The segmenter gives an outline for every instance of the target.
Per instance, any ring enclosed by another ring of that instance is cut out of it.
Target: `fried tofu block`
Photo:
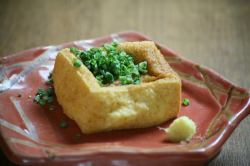
[[[74,68],[73,63],[75,57],[68,48],[61,50],[56,59],[53,73],[54,87],[58,102],[63,108],[64,113],[76,122],[83,133],[88,134],[113,130],[139,128],[144,128],[158,125],[177,116],[180,109],[181,91],[181,81],[179,77],[171,68],[153,42],[147,41],[141,42],[127,42],[121,43],[118,47],[134,57],[136,62],[144,61],[148,61],[148,70],[149,76],[153,78],[146,81],[138,85],[130,84],[132,85],[108,86],[102,87],[91,72],[83,65],[79,68]]]

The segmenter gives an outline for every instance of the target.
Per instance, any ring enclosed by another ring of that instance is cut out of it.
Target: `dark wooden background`
[[[127,30],[136,30],[149,36],[153,39],[159,41],[188,59],[209,67],[215,70],[236,84],[250,90],[250,0],[160,0],[93,0],[0,0],[0,56],[5,56],[9,54],[33,47],[61,43],[74,40],[92,38],[116,32]],[[218,157],[208,164],[212,166],[215,165],[234,166],[238,165],[245,166],[250,165],[250,118],[248,117],[238,127],[224,146],[222,151]],[[1,151],[1,163],[8,162]]]

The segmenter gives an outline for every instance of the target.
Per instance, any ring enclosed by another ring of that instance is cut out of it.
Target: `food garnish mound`
[[[192,119],[191,119],[186,116],[183,116],[176,119],[170,124],[169,128],[165,129],[165,131],[167,135],[167,140],[172,142],[176,142],[187,141],[191,140],[191,139],[196,132],[196,126]]]
[[[158,125],[177,116],[180,109],[181,91],[181,81],[179,77],[171,68],[163,56],[152,41],[142,41],[140,42],[131,42],[104,44],[103,46],[91,49],[87,51],[81,51],[75,48],[66,48],[60,51],[57,56],[52,76],[54,84],[54,89],[58,102],[63,108],[64,113],[76,122],[83,133],[87,134],[112,130],[138,128],[143,128]]]

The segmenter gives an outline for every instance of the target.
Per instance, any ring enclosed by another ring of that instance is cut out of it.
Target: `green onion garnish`
[[[145,61],[138,64],[138,69],[140,73],[145,74],[147,73],[147,62]]]
[[[75,59],[74,62],[74,66],[77,68],[81,67],[82,63],[81,60],[77,59]]]
[[[185,98],[183,100],[183,104],[184,106],[188,106],[190,103],[189,99]]]
[[[60,123],[60,128],[67,128],[68,127],[68,123],[64,120],[63,119]]]
[[[76,55],[77,56],[79,56],[80,52],[77,48],[73,47],[71,49],[70,47],[70,52]]]
[[[49,73],[48,79],[46,83],[46,84],[51,85],[53,84],[52,73]]]
[[[44,105],[49,104],[53,102],[54,96],[54,89],[51,87],[50,86],[47,90],[45,89],[39,88],[37,92],[35,97],[34,98],[34,102],[38,103],[41,106],[46,106]]]
[[[87,51],[81,51],[76,48],[70,48],[70,52],[74,54],[77,59],[73,63],[75,67],[79,67],[83,64],[91,71],[98,81],[100,85],[110,84],[115,81],[119,81],[121,85],[132,84],[140,84],[141,80],[140,78],[141,74],[145,74],[148,72],[147,67],[147,62],[145,61],[139,63],[135,65],[133,57],[122,50],[117,49],[118,43],[113,41],[111,44],[105,44],[100,47],[94,47]]]

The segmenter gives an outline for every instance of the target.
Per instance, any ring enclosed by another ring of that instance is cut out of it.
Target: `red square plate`
[[[248,91],[234,85],[213,71],[185,59],[177,55],[167,48],[157,43],[158,47],[172,67],[182,77],[182,97],[186,97],[190,99],[191,104],[187,107],[182,107],[179,116],[185,115],[194,120],[198,128],[197,132],[193,139],[189,142],[177,143],[169,143],[164,141],[165,135],[163,131],[159,130],[159,126],[143,129],[138,129],[117,131],[88,135],[83,134],[79,135],[80,131],[76,124],[65,116],[62,112],[61,108],[55,100],[53,111],[46,107],[42,108],[33,102],[33,98],[38,88],[48,86],[44,84],[51,70],[52,71],[57,52],[62,48],[74,46],[83,49],[87,49],[94,46],[99,46],[105,43],[114,40],[121,41],[134,41],[151,40],[147,37],[135,32],[125,32],[95,39],[76,41],[56,46],[41,47],[23,51],[1,59],[0,72],[0,118],[1,140],[2,148],[10,160],[18,164],[33,165],[77,165],[81,166],[86,165],[188,165],[200,165],[205,163],[216,155],[235,128],[250,112],[250,99]],[[70,126],[64,129],[60,128],[59,125],[62,120],[66,120]],[[168,127],[170,120],[160,126],[161,127]]]

